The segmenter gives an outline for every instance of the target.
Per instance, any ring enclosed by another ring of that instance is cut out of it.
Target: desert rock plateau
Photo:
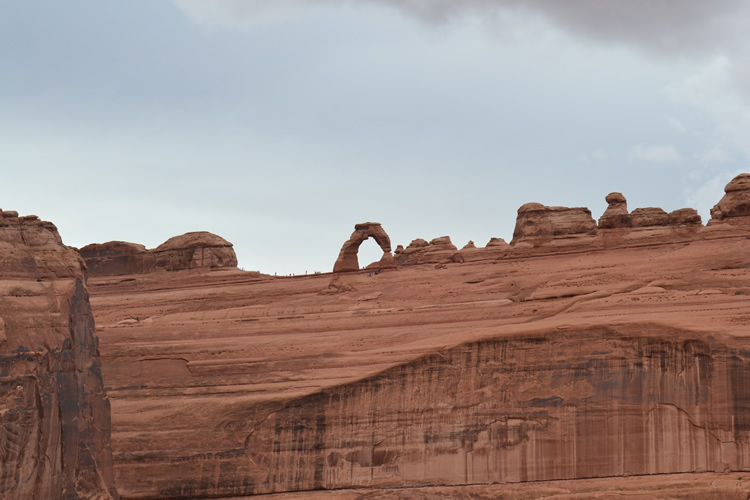
[[[359,223],[331,262],[335,273],[280,277],[238,270],[231,243],[211,233],[187,233],[151,250],[134,243],[112,242],[84,247],[79,254],[63,245],[53,225],[4,211],[0,226],[2,302],[0,306],[0,459],[0,492],[4,498],[68,498],[187,499],[200,498],[359,499],[642,498],[747,499],[750,495],[750,173],[731,180],[706,225],[691,207],[667,212],[655,206],[629,210],[623,193],[607,194],[608,208],[597,222],[587,207],[550,207],[536,202],[520,206],[512,242],[494,238],[483,248],[470,242],[459,249],[448,236],[418,238],[393,250],[385,228],[376,222]],[[385,253],[379,261],[363,268],[356,255],[360,244],[371,236]]]

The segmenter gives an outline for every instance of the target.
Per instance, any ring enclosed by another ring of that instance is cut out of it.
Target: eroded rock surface
[[[223,238],[209,232],[202,231],[188,233],[171,238],[153,250],[148,250],[142,245],[128,242],[114,241],[101,244],[90,244],[78,250],[85,261],[92,276],[108,276],[146,273],[158,271],[173,271],[202,268],[231,268],[237,266],[237,259],[232,244]]]
[[[370,222],[355,224],[355,230],[347,241],[343,245],[334,266],[333,272],[348,272],[360,270],[357,253],[361,243],[371,237],[376,241],[383,251],[383,255],[379,262],[378,267],[383,268],[390,268],[394,267],[394,260],[391,251],[391,243],[389,237],[382,227],[380,223]]]
[[[0,499],[40,499],[117,498],[113,475],[110,442],[110,406],[103,387],[97,339],[81,259],[75,251],[64,246],[54,225],[32,216],[18,217],[16,212],[0,211],[0,354]]]
[[[750,223],[750,174],[744,173],[738,175],[727,184],[725,188],[725,195],[711,210],[712,222],[726,222],[736,224],[746,224]]]
[[[395,262],[398,266],[446,262],[451,261],[453,257],[458,251],[457,247],[452,243],[449,236],[441,236],[443,237],[434,238],[428,242],[423,239],[414,239],[402,252],[397,255]]]
[[[597,223],[592,217],[590,209],[583,207],[552,207],[543,205],[539,203],[527,203],[519,208],[517,220],[511,245],[516,247],[520,244],[526,244],[530,246],[535,246],[547,244],[578,244],[589,240],[596,235]]]
[[[721,232],[720,239],[683,240],[629,247],[565,247],[565,252],[503,254],[503,259],[431,266],[406,266],[368,278],[365,273],[279,278],[230,273],[135,275],[121,281],[92,277],[93,302],[101,332],[105,379],[113,406],[113,440],[117,485],[127,498],[190,498],[295,491],[298,499],[311,494],[311,488],[330,488],[331,498],[347,494],[338,488],[367,488],[374,499],[405,485],[418,499],[444,487],[444,498],[461,498],[469,484],[609,476],[678,472],[690,477],[748,469],[748,368],[750,309],[750,261],[746,233]]]
[[[631,217],[628,211],[626,198],[620,192],[614,192],[607,195],[605,199],[608,203],[608,207],[598,221],[598,226],[600,229],[623,228],[628,228],[632,226],[632,222]]]
[[[255,426],[244,447],[252,463],[253,493],[350,488],[365,484],[369,486],[478,484],[707,471],[742,470],[750,468],[750,359],[715,341],[658,328],[659,337],[643,336],[655,326],[646,324],[629,333],[603,328],[589,330],[541,332],[528,336],[469,343],[415,360],[356,383],[325,390],[290,402]]]

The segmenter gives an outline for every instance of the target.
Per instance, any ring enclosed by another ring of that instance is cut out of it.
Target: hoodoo
[[[97,339],[85,281],[84,266],[78,254],[64,245],[54,225],[32,216],[21,217],[15,212],[0,210],[0,424],[0,498],[11,500],[45,499],[116,498],[110,443],[110,405],[103,387]]]

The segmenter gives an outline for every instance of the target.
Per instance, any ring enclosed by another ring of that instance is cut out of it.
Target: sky
[[[0,208],[55,222],[65,243],[76,247],[119,239],[155,247],[171,237],[190,231],[211,231],[232,242],[242,268],[280,274],[331,271],[341,246],[359,222],[380,221],[395,245],[448,235],[459,249],[470,240],[483,247],[492,236],[511,240],[518,206],[531,201],[553,206],[587,206],[597,219],[606,208],[605,195],[616,190],[625,194],[630,209],[657,205],[668,211],[684,207],[697,208],[705,221],[730,179],[750,166],[750,1],[734,0],[273,0],[130,0],[126,2],[0,0]],[[360,246],[360,265],[377,260],[382,253],[371,238]]]

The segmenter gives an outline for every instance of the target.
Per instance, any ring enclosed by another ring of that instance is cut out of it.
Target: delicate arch
[[[384,253],[380,261],[380,268],[391,268],[396,266],[391,251],[391,243],[389,237],[382,227],[380,223],[370,222],[355,224],[355,230],[351,236],[343,245],[334,266],[333,272],[340,272],[355,271],[359,270],[358,251],[361,243],[371,237],[373,237]]]

